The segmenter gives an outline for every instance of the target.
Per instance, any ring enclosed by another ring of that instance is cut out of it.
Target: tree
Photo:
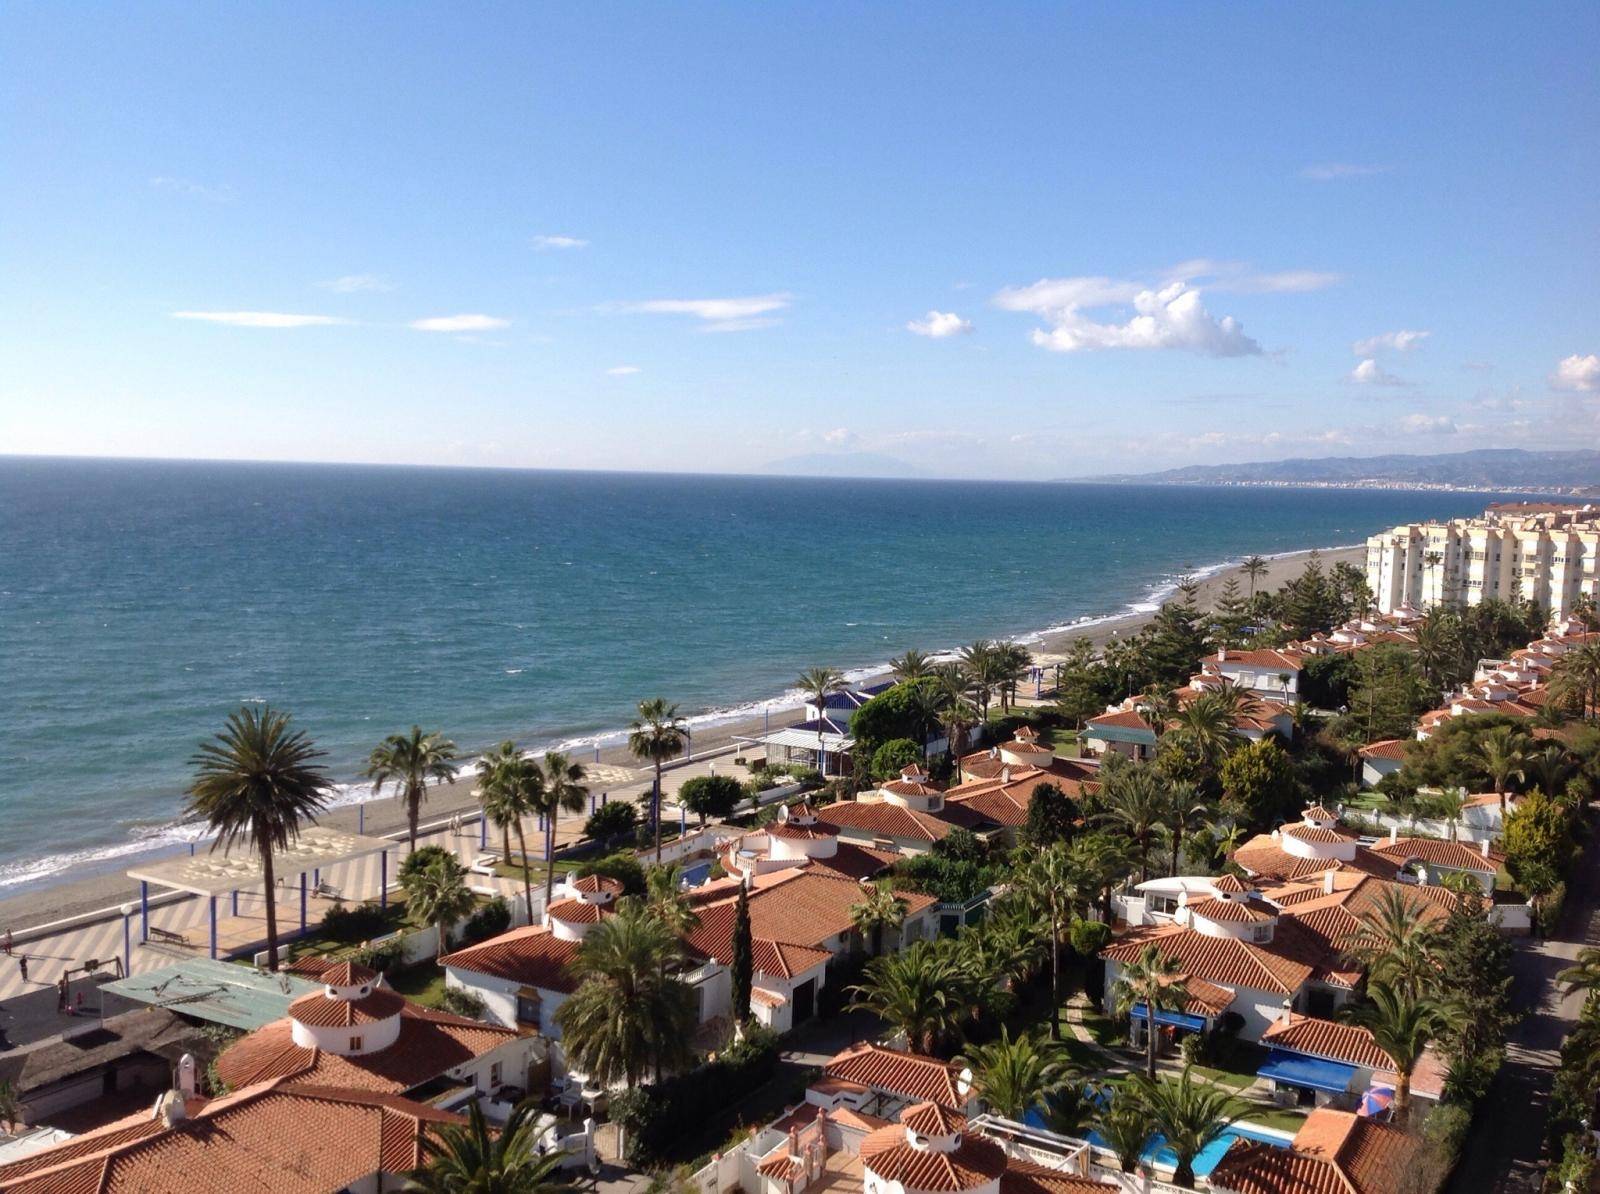
[[[1404,1125],[1409,1111],[1411,1078],[1417,1063],[1428,1045],[1446,1031],[1450,1023],[1444,1004],[1434,997],[1378,983],[1369,983],[1367,1003],[1350,1009],[1349,1019],[1369,1030],[1376,1045],[1390,1056],[1397,1079],[1390,1117],[1398,1125]]]
[[[398,797],[406,806],[409,846],[415,850],[420,812],[429,783],[447,783],[453,781],[458,773],[455,744],[438,733],[425,733],[416,725],[409,733],[392,735],[371,752],[365,775],[373,781],[374,794],[380,794],[385,784],[393,784]]]
[[[1165,1141],[1165,1146],[1175,1154],[1174,1185],[1193,1189],[1195,1181],[1194,1159],[1201,1151],[1250,1110],[1249,1106],[1225,1089],[1204,1081],[1196,1082],[1188,1065],[1177,1079],[1165,1078],[1158,1080],[1151,1075],[1135,1075],[1136,1097]]]
[[[651,761],[654,771],[651,806],[656,862],[661,860],[661,777],[664,763],[683,753],[689,740],[688,729],[678,710],[678,706],[658,697],[639,702],[637,718],[631,723],[628,744],[630,752],[638,759]]]
[[[1577,710],[1578,715],[1591,722],[1600,717],[1600,642],[1587,642],[1571,648],[1558,660],[1552,670],[1550,681],[1550,695],[1559,702],[1568,703]]]
[[[914,760],[919,762],[925,757],[925,746],[944,709],[943,682],[939,675],[928,675],[920,678],[905,680],[869,699],[856,709],[850,720],[850,732],[855,744],[853,754],[872,763],[881,747],[895,740],[910,740],[918,746]]]
[[[823,739],[824,725],[827,720],[827,698],[845,687],[845,677],[836,669],[825,667],[813,667],[802,672],[796,681],[796,686],[807,703],[816,705],[817,711],[817,769],[826,778],[825,762],[826,756]]]
[[[1441,1038],[1449,1069],[1447,1099],[1470,1106],[1485,1093],[1502,1060],[1505,1034],[1516,1019],[1511,1000],[1513,946],[1496,928],[1488,915],[1491,907],[1471,878],[1460,891],[1440,933],[1438,956],[1440,990],[1449,992],[1458,1011]]]
[[[502,833],[502,858],[505,865],[510,866],[512,862],[510,835],[512,828],[524,811],[518,803],[520,792],[515,786],[504,782],[509,774],[509,769],[520,763],[523,754],[513,741],[505,741],[492,750],[485,753],[480,760],[477,785],[473,794],[478,798],[484,818]]]
[[[1589,946],[1581,950],[1573,964],[1559,972],[1556,977],[1569,991],[1580,990],[1591,993],[1600,988],[1600,947]]]
[[[601,804],[585,822],[584,836],[608,846],[612,841],[632,832],[637,825],[638,811],[632,804],[618,800]]]
[[[1188,998],[1182,968],[1175,958],[1162,952],[1154,942],[1146,945],[1137,958],[1122,964],[1111,992],[1117,1016],[1129,1016],[1140,1007],[1145,1018],[1146,1042],[1146,1074],[1154,1078],[1158,1035],[1156,1029],[1155,1014],[1158,1009],[1182,1010]]]
[[[1025,843],[1036,848],[1069,843],[1075,833],[1080,814],[1077,804],[1055,783],[1039,783],[1031,792],[1021,836]]]
[[[1002,679],[1003,664],[998,654],[998,645],[991,640],[979,639],[958,651],[958,659],[977,698],[979,722],[986,722],[993,689]]]
[[[1339,720],[1338,725],[1345,739],[1361,743],[1410,736],[1417,718],[1435,703],[1437,695],[1422,674],[1415,653],[1398,644],[1378,643],[1356,653],[1355,677],[1350,690],[1348,711]]]
[[[1268,566],[1264,558],[1259,555],[1251,555],[1242,563],[1241,570],[1247,577],[1249,582],[1249,597],[1253,601],[1258,583],[1268,573]]]
[[[1036,850],[1016,872],[1014,882],[1019,893],[1035,910],[1047,928],[1050,947],[1051,975],[1051,1038],[1060,1039],[1059,1010],[1061,1005],[1060,970],[1062,945],[1069,928],[1074,907],[1082,898],[1081,875],[1074,864],[1074,857],[1067,846],[1058,843]]]
[[[534,913],[531,894],[531,861],[527,850],[525,819],[546,807],[545,773],[539,765],[525,756],[512,742],[507,741],[482,759],[477,792],[486,816],[502,828],[502,834],[515,833],[521,858],[524,898],[530,919]],[[509,845],[506,852],[509,862]]]
[[[1225,806],[1230,812],[1254,825],[1263,826],[1279,821],[1302,798],[1291,758],[1271,735],[1243,746],[1227,757],[1219,771]]]
[[[957,782],[961,779],[960,750],[966,731],[978,721],[978,711],[967,698],[968,683],[962,670],[958,665],[946,665],[937,670],[933,678],[937,693],[939,707],[942,711],[941,722],[946,738]]]
[[[1200,776],[1214,776],[1221,763],[1241,741],[1234,733],[1234,712],[1230,707],[1231,701],[1220,694],[1207,692],[1197,697],[1177,710],[1166,739],[1181,749],[1193,762]],[[1236,700],[1238,689],[1223,690]]]
[[[1073,640],[1064,657],[1057,666],[1056,711],[1080,730],[1088,718],[1101,714],[1114,694],[1108,687],[1109,673],[1096,658],[1093,644],[1086,636]]]
[[[230,849],[239,842],[254,848],[261,857],[266,909],[268,969],[278,969],[278,946],[273,852],[286,850],[301,828],[324,808],[332,785],[321,765],[314,761],[325,756],[302,731],[290,731],[290,716],[265,707],[245,707],[230,715],[225,728],[211,741],[202,743],[190,761],[196,772],[188,790],[188,814],[201,817],[216,836],[212,848]]]
[[[1123,1174],[1133,1174],[1137,1171],[1145,1150],[1155,1130],[1145,1107],[1131,1084],[1106,1088],[1101,1091],[1101,1108],[1093,1120],[1093,1129],[1117,1156]]]
[[[427,1125],[420,1141],[425,1160],[422,1166],[408,1175],[404,1190],[423,1194],[553,1194],[571,1189],[560,1174],[565,1154],[559,1150],[540,1156],[541,1114],[536,1101],[529,1099],[518,1104],[498,1132],[491,1130],[476,1099],[469,1102],[467,1124]]]
[[[922,744],[909,738],[896,738],[888,741],[876,748],[871,757],[871,774],[873,779],[880,782],[897,779],[905,767],[923,763],[925,753]]]
[[[972,1046],[966,1050],[965,1061],[973,1073],[975,1086],[983,1101],[991,1112],[1018,1121],[1032,1108],[1073,1081],[1076,1076],[1057,1042],[1040,1041],[1026,1033],[1012,1039],[1008,1028],[1002,1024],[1001,1038],[988,1044]]]
[[[960,1034],[961,1028],[976,1000],[976,982],[954,942],[947,939],[939,941],[918,941],[906,949],[879,956],[868,963],[864,980],[855,988],[865,1006],[902,1034],[911,1050],[934,1055]]]
[[[1199,611],[1186,599],[1169,601],[1162,605],[1146,628],[1136,639],[1142,665],[1147,677],[1146,684],[1168,689],[1184,684],[1199,669],[1199,662],[1207,648],[1206,631]]]
[[[700,919],[684,887],[684,870],[681,866],[666,864],[651,866],[646,872],[645,908],[647,912],[676,937],[684,938],[700,925]],[[666,967],[682,958],[681,952],[678,957],[663,957],[662,978],[666,976]]]
[[[1210,636],[1213,642],[1222,647],[1231,648],[1242,646],[1246,639],[1246,629],[1252,620],[1248,601],[1240,592],[1237,578],[1229,575],[1224,582],[1211,614],[1210,627]]]
[[[732,1009],[736,1024],[743,1024],[750,1019],[751,992],[753,981],[753,945],[747,888],[741,883],[736,903],[730,970],[732,982]]]
[[[1519,883],[1527,885],[1528,876],[1536,867],[1544,867],[1558,874],[1564,870],[1573,850],[1571,814],[1564,806],[1538,792],[1532,792],[1522,799],[1504,821],[1502,842],[1508,871]]]
[[[402,878],[402,888],[405,893],[408,917],[418,925],[437,927],[440,954],[448,951],[450,926],[469,915],[476,905],[476,900],[466,881],[467,872],[453,856],[447,854],[434,860],[425,867],[417,869]]]
[[[1148,858],[1150,850],[1157,838],[1167,811],[1166,798],[1161,777],[1152,767],[1130,765],[1119,767],[1104,776],[1101,795],[1107,806],[1103,819],[1126,835],[1137,852],[1141,883],[1149,878]]]
[[[871,954],[882,954],[882,938],[885,930],[898,931],[904,920],[907,903],[895,893],[887,879],[864,885],[862,899],[849,909],[852,926],[871,941]]]
[[[1531,739],[1523,732],[1510,726],[1498,726],[1481,740],[1478,747],[1481,766],[1492,782],[1499,801],[1499,806],[1503,819],[1506,811],[1506,797],[1513,780],[1522,781],[1531,749]]]
[[[702,829],[711,818],[719,820],[726,818],[747,796],[742,785],[730,775],[706,775],[692,777],[684,782],[678,793],[679,803],[698,816]]]
[[[1123,835],[1098,830],[1075,837],[1070,847],[1072,866],[1085,894],[1094,893],[1102,921],[1110,922],[1112,913],[1111,899],[1114,886],[1128,877],[1136,857],[1134,845]]]
[[[1166,792],[1166,810],[1162,821],[1170,842],[1169,876],[1174,876],[1178,873],[1185,835],[1188,830],[1198,827],[1201,818],[1206,811],[1206,806],[1197,799],[1198,794],[1195,785],[1180,780],[1170,783]]]
[[[1389,886],[1382,890],[1345,947],[1344,956],[1364,970],[1370,980],[1418,996],[1438,990],[1439,977],[1436,954],[1440,944],[1438,931],[1423,912],[1431,906],[1420,897],[1413,897],[1399,886]]]
[[[545,818],[546,908],[552,900],[555,871],[554,851],[557,820],[562,810],[576,814],[584,809],[590,793],[589,788],[582,783],[586,776],[586,768],[562,752],[550,751],[542,759],[542,781],[536,789],[536,808]]]
[[[914,680],[929,674],[934,666],[932,658],[919,650],[909,649],[900,656],[889,660],[889,666],[897,681]]]
[[[631,1090],[647,1071],[682,1067],[693,1059],[691,1040],[697,1017],[693,990],[666,971],[682,955],[683,943],[634,896],[618,900],[615,914],[603,919],[588,931],[571,967],[580,987],[554,1013],[570,1065],[605,1085],[621,1082]]]

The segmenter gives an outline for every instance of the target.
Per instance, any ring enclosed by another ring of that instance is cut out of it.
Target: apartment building
[[[1491,507],[1480,517],[1401,525],[1367,539],[1367,578],[1378,612],[1385,614],[1440,605],[1476,605],[1489,598],[1534,600],[1558,618],[1571,614],[1581,597],[1600,598],[1600,511],[1590,504],[1579,508],[1519,504]]]

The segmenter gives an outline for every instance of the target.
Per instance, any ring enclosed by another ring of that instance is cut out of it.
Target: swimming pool
[[[1205,1177],[1217,1165],[1236,1139],[1244,1139],[1263,1143],[1280,1148],[1288,1148],[1290,1140],[1287,1136],[1260,1131],[1241,1125],[1234,1125],[1226,1129],[1194,1157],[1193,1168],[1197,1177]],[[1142,1160],[1148,1164],[1172,1170],[1177,1164],[1176,1154],[1167,1146],[1163,1137],[1156,1134],[1142,1153]],[[1026,1114],[1025,1121],[1029,1126],[1048,1128],[1043,1115],[1036,1108]],[[1097,1148],[1104,1149],[1108,1147],[1097,1133],[1090,1131],[1083,1138]]]

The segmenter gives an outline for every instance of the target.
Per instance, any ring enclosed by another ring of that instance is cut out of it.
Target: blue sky
[[[1600,444],[1600,71],[1600,6],[1574,5],[697,5],[7,5],[0,28],[0,451],[746,472],[792,455],[871,453],[935,475],[1045,477],[1279,456]]]

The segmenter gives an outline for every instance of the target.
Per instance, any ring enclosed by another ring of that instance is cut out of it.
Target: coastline
[[[104,854],[0,888],[0,927],[20,931],[48,922],[103,910],[135,897],[134,883],[123,873],[131,865],[177,854],[199,835],[197,825],[194,832],[170,831],[165,839],[141,849],[137,842],[106,848]],[[1088,616],[1008,638],[1029,646],[1039,663],[1058,660],[1077,638],[1086,638],[1098,649],[1115,638],[1134,633],[1153,619],[1155,612],[1176,587],[1175,578],[1131,602],[1122,612]],[[732,746],[735,738],[761,732],[769,719],[777,725],[799,714],[801,706],[791,693],[764,701],[750,701],[690,718],[695,758]],[[1364,557],[1364,545],[1304,549],[1265,557],[1268,570],[1257,586],[1271,590],[1301,570],[1310,554],[1318,554],[1327,568],[1340,561],[1359,563]],[[624,746],[626,730],[555,744],[581,762],[631,768],[636,765]],[[425,823],[477,808],[470,775],[429,792],[423,819]],[[405,828],[401,804],[387,796],[365,801],[365,832],[379,836]],[[1242,579],[1242,561],[1232,560],[1198,570],[1198,603],[1202,609],[1211,608],[1230,576]],[[355,799],[330,807],[319,823],[349,831],[357,830],[362,801]],[[883,663],[847,671],[850,682],[866,684],[887,675]],[[347,784],[341,790],[352,795],[361,789]]]

